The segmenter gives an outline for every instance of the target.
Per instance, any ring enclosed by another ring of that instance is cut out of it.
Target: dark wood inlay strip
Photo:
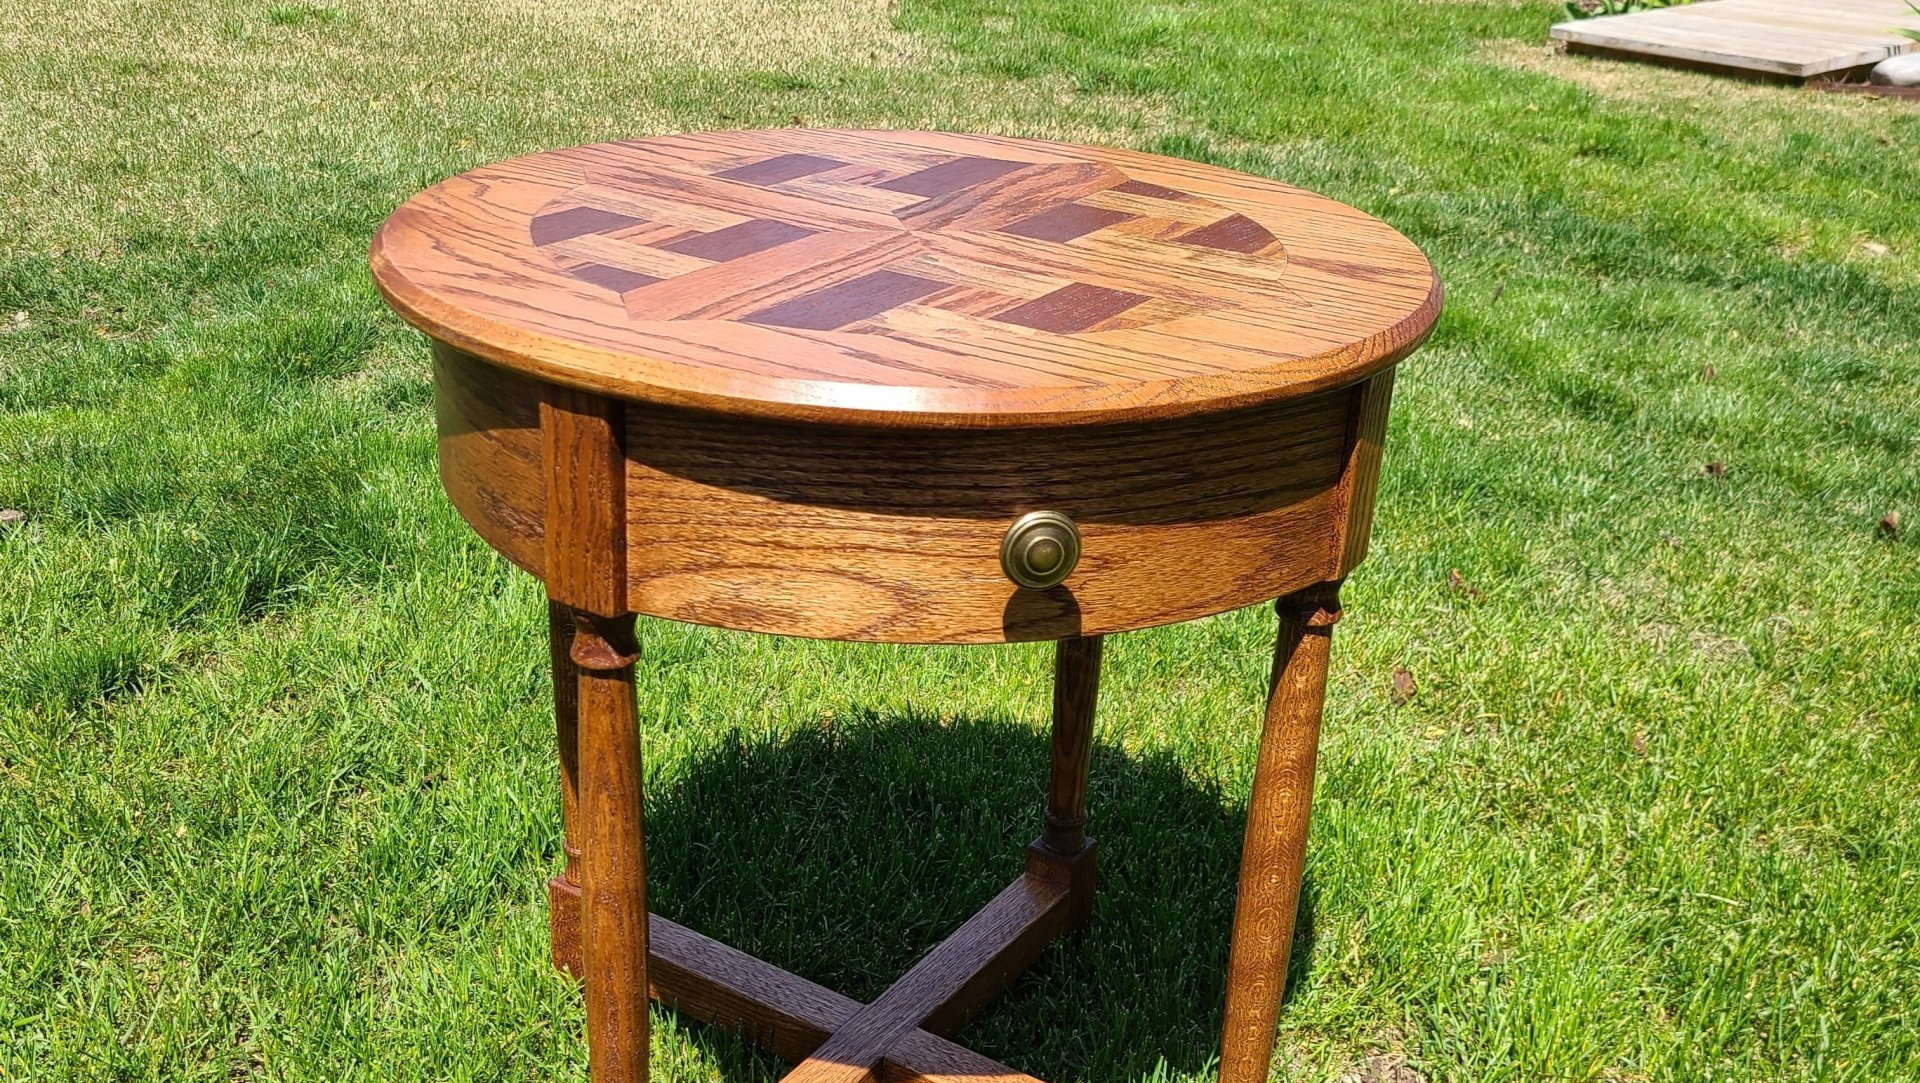
[[[1130,179],[1116,186],[1111,190],[1127,194],[1180,202],[1191,202],[1195,198],[1187,193],[1174,189],[1142,181]]]
[[[776,304],[743,317],[743,322],[811,330],[831,330],[875,316],[894,307],[945,289],[947,284],[903,273],[881,270]]]
[[[1199,228],[1175,238],[1182,243],[1227,251],[1246,253],[1256,252],[1275,242],[1276,238],[1260,224],[1244,215],[1236,214]]]
[[[758,185],[770,185],[843,167],[849,163],[828,157],[806,154],[786,154],[722,171],[714,175],[722,179]]]
[[[533,217],[529,226],[529,237],[535,245],[546,245],[591,233],[604,233],[638,224],[643,220],[628,215],[592,207],[576,207]]]
[[[1082,283],[1074,283],[992,317],[999,321],[1057,333],[1071,333],[1086,330],[1150,299],[1145,295]]]
[[[594,285],[622,293],[661,281],[660,277],[602,264],[586,263],[567,268],[570,274]]]
[[[876,185],[884,190],[931,197],[971,187],[1025,167],[1026,163],[979,157],[963,157]]]
[[[683,237],[655,246],[664,250],[714,261],[721,262],[764,251],[815,234],[814,230],[771,219],[754,219],[719,230]]]
[[[1115,224],[1139,217],[1122,211],[1087,206],[1076,203],[1068,203],[1001,227],[1000,232],[1042,240],[1064,242]]]

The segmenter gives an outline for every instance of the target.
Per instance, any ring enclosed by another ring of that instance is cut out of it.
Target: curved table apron
[[[1054,938],[1091,920],[1096,849],[1085,833],[1087,772],[1104,635],[1190,619],[1277,597],[1281,620],[1237,896],[1219,1077],[1225,1083],[1266,1080],[1298,895],[1338,586],[1366,553],[1395,365],[1419,345],[1439,315],[1440,286],[1425,258],[1397,232],[1352,208],[1264,178],[1128,151],[949,133],[782,131],[683,135],[549,152],[478,169],[424,191],[394,213],[375,240],[371,263],[384,298],[433,340],[441,480],[455,507],[488,543],[548,586],[568,868],[550,884],[554,961],[584,982],[591,1072],[599,1083],[647,1079],[647,996],[740,1030],[795,1062],[793,1082],[1036,1080],[948,1040]],[[634,615],[774,634],[906,644],[1058,640],[1047,811],[1020,877],[871,1005],[854,1002],[646,911]]]
[[[1357,385],[1302,400],[1191,418],[1028,430],[905,429],[771,421],[649,403],[621,403],[623,565],[622,606],[636,613],[746,631],[858,641],[964,643],[1046,640],[1118,632],[1211,615],[1342,577],[1364,554],[1392,370]],[[539,409],[554,387],[440,344],[435,351],[441,478],[456,507],[483,538],[526,571],[544,578],[548,494]],[[1021,589],[1001,569],[1001,539],[1020,514],[1044,508],[1072,517],[1083,539],[1079,564],[1063,584],[1044,590]]]

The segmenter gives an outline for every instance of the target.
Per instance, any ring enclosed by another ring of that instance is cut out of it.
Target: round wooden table
[[[591,1075],[599,1083],[646,1080],[649,995],[692,1015],[737,1027],[796,1063],[791,1082],[1031,1080],[947,1039],[1057,935],[1089,921],[1095,865],[1084,800],[1103,635],[1184,620],[1278,597],[1279,635],[1245,838],[1231,948],[1220,1080],[1251,1083],[1267,1078],[1299,890],[1328,654],[1340,583],[1365,553],[1395,364],[1420,344],[1440,312],[1441,286],[1420,250],[1388,226],[1348,206],[1266,179],[1148,154],[1037,141],[921,132],[775,130],[663,137],[535,154],[462,174],[414,196],[385,223],[371,247],[373,275],[388,303],[433,340],[441,479],[455,506],[492,546],[547,585],[568,863],[550,887],[553,959],[584,982]],[[1057,640],[1049,801],[1023,875],[870,1005],[858,1003],[647,912],[636,702],[635,614],[775,634],[911,644]]]

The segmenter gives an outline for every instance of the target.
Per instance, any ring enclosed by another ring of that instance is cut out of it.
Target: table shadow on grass
[[[656,912],[863,1002],[870,1001],[1021,872],[1023,847],[1040,832],[1048,754],[1046,731],[1002,721],[863,715],[827,720],[800,732],[761,736],[724,735],[647,794],[650,900]],[[1174,1074],[1202,1073],[1216,1054],[1233,896],[1245,805],[1188,776],[1170,755],[1134,754],[1100,743],[1093,754],[1089,832],[1100,843],[1100,882],[1091,929],[1059,939],[1001,998],[955,1036],[961,1044],[1051,1082],[1149,1080],[1161,1061]],[[730,1083],[776,1081],[788,1066],[728,1032],[682,1019],[675,1024]],[[1312,971],[1313,888],[1304,887],[1289,982],[1296,989]]]

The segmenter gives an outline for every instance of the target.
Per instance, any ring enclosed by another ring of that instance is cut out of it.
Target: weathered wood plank
[[[1920,20],[1903,0],[1717,0],[1713,2],[1562,23],[1552,28],[1551,36],[1578,51],[1795,80],[1871,65],[1914,48],[1915,43],[1892,32],[1894,27],[1920,27]]]

